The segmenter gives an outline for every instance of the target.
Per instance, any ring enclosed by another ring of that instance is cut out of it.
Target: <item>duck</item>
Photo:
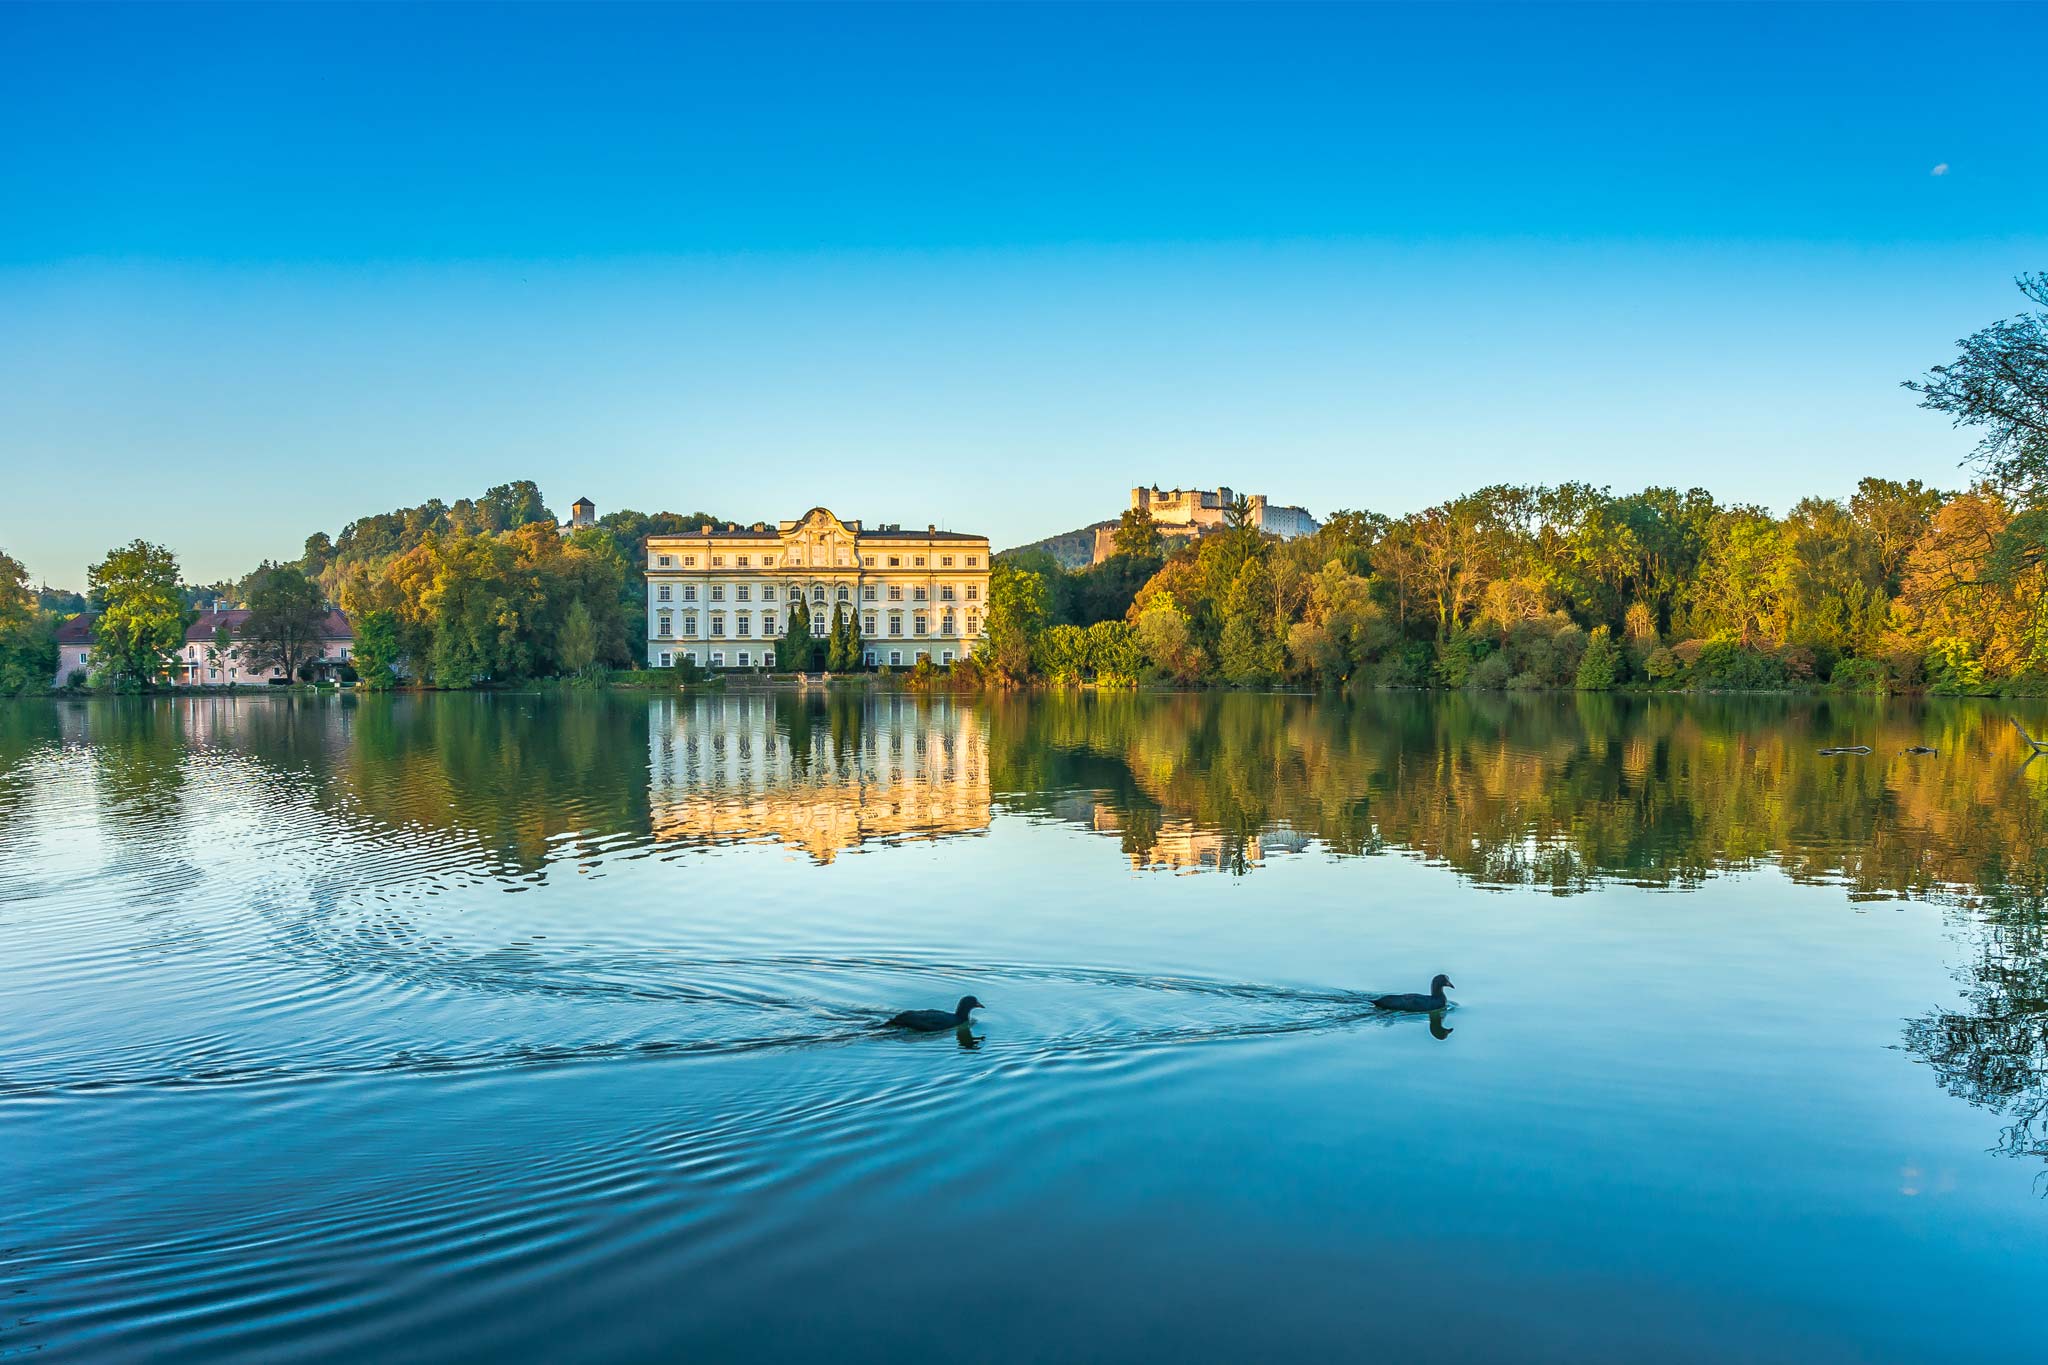
[[[1908,755],[1934,755],[1938,750],[1927,746],[1916,745],[1904,748],[1901,752]]]
[[[1431,980],[1429,994],[1393,994],[1373,997],[1371,1002],[1375,1008],[1390,1011],[1431,1013],[1444,1010],[1448,1004],[1444,991],[1455,988],[1447,975],[1439,973]]]
[[[970,1022],[971,1011],[986,1007],[973,995],[962,996],[954,1011],[934,1010],[912,1010],[899,1013],[887,1020],[883,1027],[901,1028],[922,1032],[938,1032],[965,1028]]]

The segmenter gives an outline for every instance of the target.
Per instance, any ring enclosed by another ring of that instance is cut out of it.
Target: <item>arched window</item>
[[[826,591],[824,585],[820,584],[814,584],[812,588],[812,601],[823,604],[826,600]]]
[[[842,585],[837,588],[837,601],[844,603],[851,601],[851,591],[850,586]]]

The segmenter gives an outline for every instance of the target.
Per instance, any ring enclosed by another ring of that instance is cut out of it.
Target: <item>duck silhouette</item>
[[[1455,987],[1446,974],[1439,973],[1431,981],[1429,994],[1392,994],[1375,997],[1370,1001],[1376,1009],[1404,1012],[1431,1013],[1444,1010],[1448,1004],[1444,991]]]
[[[969,1024],[971,1011],[985,1007],[974,995],[961,997],[954,1011],[932,1010],[915,1010],[902,1012],[887,1020],[883,1027],[900,1028],[923,1032],[938,1032],[964,1028]]]

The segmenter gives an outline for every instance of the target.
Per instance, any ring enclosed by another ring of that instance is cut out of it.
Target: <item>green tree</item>
[[[1140,607],[1134,607],[1138,614],[1133,624],[1139,648],[1153,666],[1177,682],[1186,683],[1197,681],[1205,669],[1206,659],[1193,631],[1189,618],[1169,590],[1155,594]]]
[[[1595,628],[1588,638],[1576,672],[1575,686],[1580,691],[1609,691],[1621,676],[1623,657],[1619,644],[1615,642],[1608,627],[1603,625]]]
[[[0,551],[0,696],[49,689],[58,662],[53,621],[39,609],[37,596],[29,588],[26,567],[5,553]]]
[[[1086,629],[1072,625],[1062,624],[1048,627],[1037,636],[1034,654],[1034,667],[1039,674],[1051,682],[1066,685],[1077,684],[1084,681],[1088,666],[1088,635]]]
[[[166,674],[182,641],[187,618],[179,585],[179,565],[169,549],[139,539],[112,551],[88,571],[89,597],[99,614],[95,622],[92,659],[95,683],[126,689],[149,688]]]
[[[2048,490],[2048,275],[2022,275],[2014,281],[2024,297],[2042,309],[2003,320],[1958,341],[1959,355],[1947,365],[1936,366],[1919,380],[1905,382],[1904,387],[1920,395],[1920,406],[1949,415],[1956,427],[1971,426],[1982,432],[1973,457],[1998,484],[2031,497]]]
[[[809,672],[813,667],[816,642],[812,632],[810,613],[805,603],[800,599],[792,603],[786,615],[785,632],[778,645],[777,654],[777,667],[794,672]]]
[[[1013,684],[1023,681],[1030,672],[1036,640],[1047,621],[1048,591],[1046,580],[1040,574],[1018,568],[1007,562],[997,562],[990,571],[988,609],[984,617],[983,644],[976,654],[996,679]]]
[[[1129,623],[1119,620],[1097,621],[1086,629],[1086,664],[1099,687],[1110,688],[1130,688],[1137,684],[1145,664],[1145,654],[1135,629]]]
[[[1148,510],[1134,507],[1123,511],[1113,538],[1116,555],[1137,558],[1157,558],[1160,549],[1161,536]]]
[[[301,668],[320,656],[327,608],[318,585],[296,568],[268,564],[254,576],[247,599],[249,614],[241,626],[238,652],[252,670],[259,672],[275,667],[289,680],[298,678]]]
[[[396,613],[388,610],[373,610],[362,614],[353,622],[354,634],[353,662],[358,673],[361,686],[369,690],[388,690],[397,683],[396,667],[401,657],[399,622]]]
[[[1219,659],[1224,679],[1238,685],[1258,685],[1278,679],[1283,663],[1283,651],[1274,629],[1274,599],[1271,575],[1261,557],[1254,556],[1244,561],[1225,601]]]
[[[558,655],[562,666],[566,671],[580,679],[593,679],[598,671],[598,645],[597,628],[592,614],[580,598],[570,604],[559,636]]]

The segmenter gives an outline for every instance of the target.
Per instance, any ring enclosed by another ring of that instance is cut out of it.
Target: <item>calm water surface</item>
[[[2048,759],[2028,767],[2004,706],[1787,700],[1182,697],[1008,701],[491,696],[0,703],[0,1356],[84,1359],[467,1359],[1158,1360],[1389,1356],[1443,1360],[1927,1361],[2038,1351],[2048,1260]],[[876,1017],[974,992],[990,1005],[971,1037],[877,1035]],[[1421,989],[1439,969],[1458,983],[1444,1017],[1375,1018],[1367,993]],[[1835,743],[1870,743],[1870,757],[1818,758]]]

